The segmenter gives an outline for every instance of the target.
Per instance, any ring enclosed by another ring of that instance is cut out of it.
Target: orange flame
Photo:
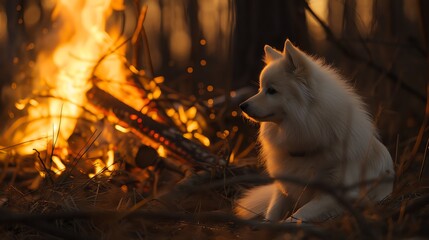
[[[53,35],[57,37],[59,42],[53,51],[42,51],[37,58],[37,73],[32,83],[34,97],[28,99],[24,99],[16,103],[16,108],[21,111],[27,106],[27,114],[25,127],[17,127],[17,131],[13,136],[13,142],[17,143],[40,138],[45,138],[44,144],[37,147],[46,148],[46,138],[53,139],[57,147],[67,147],[66,139],[72,134],[78,118],[82,112],[87,100],[84,93],[92,86],[90,80],[98,60],[108,53],[110,47],[114,45],[114,41],[106,32],[106,20],[111,14],[113,9],[120,9],[123,5],[122,1],[104,0],[71,1],[66,0],[58,0],[53,15],[55,22],[63,22],[58,32],[54,31]],[[107,57],[100,68],[108,67],[107,78],[124,78],[120,56],[111,54]],[[33,152],[34,145],[22,147],[17,150],[24,155]],[[52,40],[52,36],[46,40]]]
[[[125,47],[116,47],[125,40],[119,35],[121,31],[110,26],[109,34],[106,30],[106,22],[114,10],[124,10],[123,0],[81,0],[77,1],[63,0],[57,0],[55,9],[52,17],[55,22],[52,34],[46,41],[51,41],[56,37],[58,44],[51,50],[41,51],[37,57],[36,66],[37,71],[31,85],[33,95],[17,102],[15,106],[18,110],[27,111],[27,116],[23,119],[14,123],[13,143],[19,143],[38,139],[42,139],[37,147],[34,143],[20,147],[17,152],[24,154],[32,153],[34,148],[40,149],[46,149],[49,144],[57,148],[68,148],[67,140],[73,132],[79,118],[87,107],[87,101],[85,93],[92,87],[92,80],[95,75],[98,80],[97,86],[108,92],[128,105],[157,120],[159,114],[148,106],[151,101],[160,98],[162,93],[159,85],[164,81],[164,77],[157,77],[153,79],[144,79],[141,83],[146,92],[144,93],[126,81],[131,73],[141,75],[142,71],[133,66],[125,67]],[[186,107],[180,104],[174,104],[166,108],[166,113],[183,132],[185,137],[199,141],[206,146],[210,146],[210,141],[202,132],[205,122],[201,118],[196,107]],[[101,172],[108,177],[117,167],[115,163],[113,146],[109,146],[105,157],[95,159],[93,170],[89,177],[94,177]],[[64,171],[65,167],[60,158],[52,157],[53,163],[50,169],[59,175]],[[126,126],[119,125],[115,119],[115,129],[121,132],[126,133],[130,131]],[[161,156],[167,156],[166,150],[161,144],[157,149]],[[61,22],[61,27],[54,27]]]

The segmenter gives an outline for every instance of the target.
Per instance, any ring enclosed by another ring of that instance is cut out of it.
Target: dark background
[[[219,113],[212,124],[221,130],[243,123],[240,116],[232,117],[231,113],[237,110],[238,103],[256,91],[259,71],[263,68],[263,45],[268,44],[281,50],[286,37],[306,52],[324,59],[335,67],[352,83],[368,105],[370,112],[375,118],[383,140],[393,154],[407,154],[410,150],[423,152],[427,136],[427,120],[424,116],[427,96],[428,64],[429,5],[427,1],[351,0],[309,1],[299,0],[285,1],[281,0],[259,1],[231,0],[213,1],[183,0],[179,1],[149,0],[145,1],[125,1],[126,12],[114,12],[107,26],[122,23],[124,35],[129,35],[135,23],[137,5],[148,4],[147,18],[144,23],[148,37],[148,42],[156,76],[164,76],[166,86],[192,97],[203,103],[226,95],[226,100],[214,106],[213,111]],[[30,86],[36,56],[41,52],[54,50],[58,40],[53,37],[49,38],[43,37],[47,28],[50,35],[55,35],[55,29],[61,29],[61,23],[52,23],[51,16],[56,2],[31,0],[11,1],[1,0],[0,5],[0,56],[1,118],[5,123],[10,118],[15,102],[29,93],[18,89]],[[187,41],[185,45],[172,39],[175,32],[183,33]],[[229,98],[231,91],[238,93],[240,89],[248,89],[234,99]],[[252,125],[251,130],[249,141],[254,141],[255,129]],[[147,68],[144,61],[140,61],[142,70]],[[143,59],[146,54],[142,49],[139,56]],[[175,51],[185,49],[180,55]],[[207,91],[208,86],[213,87],[213,91]],[[202,65],[200,60],[205,60],[206,64]],[[192,66],[192,73],[186,70]],[[2,128],[8,128],[6,123]],[[201,40],[207,41],[202,45]]]

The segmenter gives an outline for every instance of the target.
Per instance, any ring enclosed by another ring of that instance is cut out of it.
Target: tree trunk
[[[248,84],[257,80],[259,72],[263,66],[262,58],[264,45],[268,44],[282,51],[284,42],[288,38],[304,50],[308,50],[309,46],[306,20],[305,16],[304,3],[302,0],[294,0],[290,1],[278,0],[267,1],[245,0],[236,0],[236,27],[233,39],[233,45],[234,57],[233,62],[234,68],[233,78],[237,80],[233,83],[235,88]]]

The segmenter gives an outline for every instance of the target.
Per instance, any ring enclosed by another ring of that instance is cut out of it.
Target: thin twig
[[[145,53],[144,55],[145,61],[146,65],[147,63],[146,76],[151,79],[154,77],[154,71],[152,62],[151,57],[150,50],[148,42],[148,40],[144,26],[142,25],[141,33],[143,41],[143,45]]]
[[[136,27],[131,39],[132,44],[136,44],[138,40],[140,34],[142,30],[144,21],[146,16],[147,10],[147,6],[145,5],[143,6],[142,6],[140,10],[138,19]],[[137,5],[138,2],[139,1],[135,1]]]
[[[138,0],[134,0],[134,4],[136,9],[139,10],[137,22],[135,29],[132,35],[131,42],[133,48],[133,53],[131,61],[133,65],[137,68],[140,67],[139,64],[139,56],[141,45],[139,41],[140,38],[141,40],[141,32],[143,25],[144,20],[146,16],[147,8],[146,6],[141,7],[140,1]],[[142,88],[144,86],[139,82],[137,83],[141,85]]]
[[[321,228],[314,225],[289,223],[278,223],[264,222],[253,220],[246,220],[235,217],[234,215],[222,213],[202,212],[197,214],[193,213],[164,212],[144,211],[137,211],[126,216],[127,219],[140,219],[159,222],[176,222],[180,221],[184,222],[201,224],[206,223],[210,223],[233,224],[241,226],[247,226],[258,229],[264,229],[282,231],[286,231],[292,233],[296,233],[302,231],[309,235],[327,238],[329,236],[329,232],[322,230]],[[62,219],[66,220],[79,219],[111,219],[116,218],[122,213],[119,211],[87,211],[65,212],[60,212],[45,214],[15,214],[1,209],[0,223],[5,224],[23,223],[32,222],[50,221]]]
[[[425,164],[427,156],[427,151],[429,147],[429,139],[428,137],[427,142],[425,146],[424,155],[423,153],[423,158],[419,174],[419,181],[421,181],[421,180],[425,166]]]
[[[18,147],[25,144],[31,143],[36,141],[43,140],[49,138],[47,135],[46,137],[42,137],[29,140],[15,144],[11,145],[6,147],[0,148],[0,152],[1,151],[13,148]]]
[[[53,179],[50,173],[50,171],[47,167],[44,162],[41,158],[40,156],[40,152],[36,149],[32,149],[37,153],[37,156],[39,160],[42,165],[44,170],[46,173],[51,184],[54,183]]]
[[[420,147],[422,142],[426,127],[428,126],[429,120],[429,96],[426,101],[426,104],[424,117],[417,136],[412,150],[410,154],[402,161],[400,166],[398,169],[398,174],[399,176],[403,174],[409,167],[415,158]],[[427,84],[426,88],[427,92],[427,97],[429,94],[429,84]]]
[[[429,98],[427,98],[425,110],[424,118],[420,127],[415,144],[412,150],[412,157],[415,157],[416,154],[421,144],[421,143],[425,129],[428,124],[429,120]],[[426,89],[427,96],[429,96],[429,84],[427,84]]]
[[[422,210],[420,209],[427,207],[429,204],[429,195],[427,195],[410,201],[404,208],[397,208],[392,212],[388,212],[386,217],[388,217],[399,218],[401,215],[417,213],[418,212]]]

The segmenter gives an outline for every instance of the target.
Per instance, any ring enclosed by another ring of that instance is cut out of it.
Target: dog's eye
[[[268,87],[266,90],[266,94],[272,95],[277,93],[277,90],[271,87]]]

